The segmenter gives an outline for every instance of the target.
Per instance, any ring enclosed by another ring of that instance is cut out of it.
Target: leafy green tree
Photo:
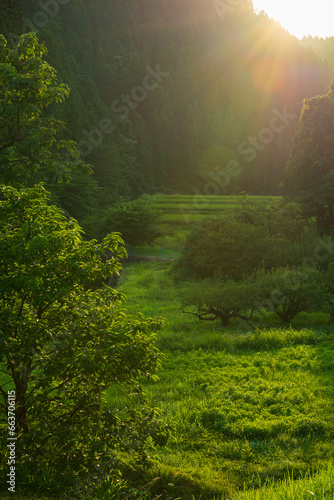
[[[189,283],[181,294],[181,302],[183,313],[191,314],[196,316],[201,320],[213,321],[219,319],[225,327],[228,325],[230,319],[235,318],[243,320],[248,320],[254,305],[258,291],[254,285],[250,280],[244,280],[240,282],[229,280],[225,282],[221,282],[209,278],[195,283]]]
[[[279,238],[283,238],[288,241],[300,241],[305,231],[314,229],[314,224],[310,224],[302,215],[302,210],[300,205],[294,202],[288,201],[286,198],[271,205],[266,216],[266,222],[270,235]]]
[[[285,186],[290,195],[302,205],[305,215],[309,217],[316,217],[318,227],[322,229],[329,229],[334,227],[334,200],[333,196],[334,182],[334,171],[333,167],[334,157],[334,82],[328,94],[310,99],[305,101],[300,118],[298,128],[294,138],[289,160],[286,167],[285,178]]]
[[[264,264],[266,268],[278,267],[285,259],[289,259],[286,241],[282,238],[270,236],[268,228],[264,225],[256,225],[238,220],[240,214],[230,214],[215,218],[208,218],[189,234],[180,257],[174,268],[175,275],[181,278],[202,279],[209,277],[218,277],[226,280],[230,279],[239,280],[245,275],[250,275]]]
[[[150,244],[161,234],[158,225],[160,218],[160,212],[154,208],[151,202],[143,199],[138,199],[133,201],[124,203],[111,209],[108,213],[106,221],[102,230],[102,234],[108,233],[112,231],[120,232],[123,238],[126,243],[134,246],[138,246]]]
[[[119,468],[116,450],[132,454],[131,460],[145,461],[145,446],[149,438],[157,442],[164,439],[153,409],[147,406],[138,380],[142,376],[150,377],[159,367],[160,354],[155,345],[155,332],[162,322],[158,319],[146,319],[142,316],[129,317],[122,305],[125,297],[107,286],[96,287],[95,282],[107,279],[121,270],[119,259],[126,255],[119,233],[110,234],[99,244],[94,240],[84,242],[81,228],[75,220],[66,218],[61,210],[49,204],[50,197],[41,185],[28,189],[2,188],[0,207],[0,344],[2,437],[7,433],[8,390],[15,390],[16,404],[16,434],[20,457],[16,480],[23,493],[34,491],[59,498],[65,491],[72,498],[91,483],[101,482],[104,476]],[[126,402],[123,406],[107,403],[108,395],[121,394]],[[3,485],[6,485],[6,466],[2,464]],[[1,441],[3,454],[6,455],[5,436]],[[108,250],[112,256],[108,261],[103,258]]]
[[[63,130],[64,123],[52,117],[47,117],[45,111],[51,104],[63,102],[69,94],[69,88],[64,84],[58,84],[55,70],[43,59],[47,51],[45,47],[39,43],[35,33],[29,33],[21,36],[16,48],[9,48],[5,37],[0,34],[0,179],[2,183],[14,185],[30,185],[39,180],[45,179],[47,170],[57,174],[58,179],[68,178],[72,170],[82,166],[79,153],[74,142],[56,139],[57,134]]]
[[[288,323],[300,312],[307,312],[320,310],[324,308],[328,302],[328,294],[326,274],[314,267],[308,266],[293,268],[282,268],[266,272],[263,270],[258,271],[254,277],[254,283],[259,292],[260,300],[257,305],[259,309],[263,309],[274,312],[280,317],[283,322]]]
[[[228,326],[230,318],[236,318],[253,324],[253,314],[257,317],[256,321],[268,312],[275,312],[285,324],[291,322],[298,313],[303,311],[308,312],[328,309],[328,302],[330,298],[329,289],[332,288],[330,281],[324,272],[313,267],[305,266],[294,268],[280,268],[269,271],[259,270],[251,276],[239,281],[229,280],[225,281],[213,280],[209,278],[193,283],[188,283],[181,293],[181,301],[183,312],[197,316],[201,320],[212,320],[220,319],[223,325]]]
[[[266,227],[270,236],[277,238],[282,238],[288,241],[298,241],[302,236],[306,228],[313,227],[302,215],[302,211],[300,205],[287,199],[280,198],[276,199],[269,198],[262,200],[255,199],[242,192],[237,198],[238,204],[232,215],[239,221],[257,226],[261,226]]]
[[[219,217],[210,217],[200,223],[189,234],[186,240],[180,257],[174,267],[174,274],[177,279],[202,279],[210,277],[239,280],[245,275],[250,276],[259,268],[271,269],[286,266],[301,265],[307,256],[312,257],[317,246],[317,233],[315,224],[306,220],[302,217],[301,208],[298,204],[279,199],[254,200],[246,195],[238,196],[236,208],[224,211]]]

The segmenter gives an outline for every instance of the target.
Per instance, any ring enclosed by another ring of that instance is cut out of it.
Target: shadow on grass
[[[142,474],[138,474],[136,478],[129,476],[129,480],[135,488],[139,489],[145,484],[153,483],[148,495],[143,498],[150,500],[154,500],[159,498],[159,500],[212,500],[225,498],[221,485],[219,488],[215,489],[208,487],[202,484],[197,480],[181,474],[152,469],[151,471]],[[226,491],[226,496],[230,493],[227,486]],[[130,497],[130,499],[135,498],[141,498],[143,497]]]

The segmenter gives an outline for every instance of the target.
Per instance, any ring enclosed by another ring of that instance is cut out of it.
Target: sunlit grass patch
[[[334,496],[334,469],[332,463],[329,463],[327,467],[314,473],[307,472],[303,479],[295,480],[292,473],[286,475],[288,476],[278,483],[273,482],[256,490],[245,491],[242,493],[234,493],[230,500],[264,500],[262,499],[279,500],[332,500]]]
[[[199,203],[192,202],[180,203],[170,203],[154,204],[155,208],[161,209],[165,212],[171,213],[173,212],[175,213],[185,211],[193,211],[194,213],[198,212],[202,213],[203,212],[208,213],[212,212],[221,211],[227,208],[234,208],[239,205],[233,203],[229,200],[225,200],[220,203],[210,203],[204,202],[203,204]]]
[[[211,477],[221,474],[234,489],[240,488],[245,480],[248,488],[254,486],[254,477],[259,477],[262,481],[273,478],[282,480],[290,468],[298,476],[302,476],[312,467],[316,467],[334,457],[333,391],[328,384],[334,380],[329,358],[325,360],[333,351],[334,345],[333,341],[326,345],[297,345],[265,352],[258,351],[210,352],[201,351],[182,353],[173,352],[164,360],[159,384],[148,383],[146,387],[151,399],[163,411],[173,431],[167,447],[160,451],[160,461],[175,468],[175,455],[192,456],[188,460],[193,461],[196,456],[210,463]],[[203,486],[214,490],[214,485],[208,479],[207,475],[199,475]],[[180,464],[179,474],[184,473],[184,464]]]

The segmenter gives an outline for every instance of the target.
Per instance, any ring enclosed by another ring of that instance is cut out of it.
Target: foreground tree
[[[161,325],[157,319],[145,319],[141,316],[130,318],[122,307],[124,296],[109,287],[96,288],[96,281],[101,282],[120,270],[119,260],[126,254],[119,234],[111,234],[98,245],[95,240],[83,241],[81,228],[75,220],[67,220],[60,209],[49,205],[49,196],[42,186],[29,189],[16,190],[10,187],[3,187],[1,192],[0,217],[0,354],[2,409],[1,425],[3,437],[7,430],[8,391],[15,391],[16,409],[16,433],[20,456],[17,471],[17,483],[24,493],[32,490],[59,497],[65,491],[77,494],[83,486],[101,480],[104,474],[118,468],[116,450],[132,453],[133,459],[144,460],[146,440],[151,436],[156,441],[164,438],[156,421],[154,411],[146,405],[138,380],[141,375],[151,376],[159,367],[159,353],[155,345],[155,330]],[[114,391],[121,390],[127,404],[121,409],[107,404],[106,391],[112,387]],[[102,257],[108,250],[113,257],[106,261]],[[6,485],[6,469],[3,464],[2,474]],[[1,439],[4,455],[6,439]]]

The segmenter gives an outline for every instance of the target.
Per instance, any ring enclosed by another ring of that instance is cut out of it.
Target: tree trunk
[[[20,373],[15,374],[14,379],[16,390],[16,426],[18,431],[22,431],[28,434],[29,430],[26,403],[26,392],[27,394],[29,376],[31,372],[31,369],[27,367],[23,367],[20,371]]]

